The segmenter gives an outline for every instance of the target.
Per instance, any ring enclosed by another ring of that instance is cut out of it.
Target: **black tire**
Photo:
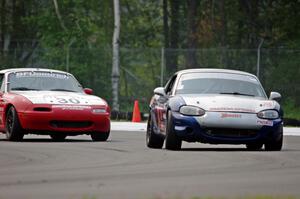
[[[163,147],[164,139],[163,137],[158,135],[153,132],[153,122],[151,117],[149,117],[147,125],[146,139],[146,143],[147,147],[151,148],[155,148],[160,149]]]
[[[24,135],[24,134],[22,131],[22,127],[21,127],[17,113],[14,107],[12,105],[8,110],[6,116],[6,135],[8,140],[11,141],[20,141],[23,139]]]
[[[91,132],[91,137],[93,141],[107,141],[108,138],[110,134],[110,132],[93,132],[92,134]]]
[[[64,141],[67,136],[68,135],[66,135],[62,133],[54,133],[56,134],[51,134],[50,136],[53,141],[60,142]]]
[[[265,150],[268,151],[280,151],[282,149],[283,141],[283,135],[281,134],[279,139],[275,139],[269,140],[269,141],[265,143]]]
[[[247,150],[252,151],[257,151],[262,149],[263,145],[262,143],[253,143],[251,144],[246,144],[246,146]]]
[[[182,141],[176,134],[174,131],[174,127],[173,120],[171,113],[171,111],[168,111],[167,123],[166,132],[166,146],[165,144],[166,149],[171,150],[179,150],[181,149]]]

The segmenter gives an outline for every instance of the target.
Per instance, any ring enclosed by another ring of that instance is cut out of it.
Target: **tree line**
[[[254,52],[253,61],[256,57],[256,50],[261,42],[265,51],[263,64],[268,65],[262,72],[268,81],[264,82],[268,87],[276,86],[283,90],[282,92],[293,98],[296,104],[300,103],[298,86],[295,90],[296,94],[290,93],[276,81],[281,80],[282,84],[287,83],[289,79],[300,75],[299,66],[300,23],[300,0],[135,0],[120,0],[121,28],[119,44],[121,48],[120,54],[121,80],[120,97],[135,95],[130,86],[130,79],[144,79],[143,83],[153,87],[159,85],[159,79],[161,59],[161,48],[165,49],[164,60],[166,74],[171,74],[180,68],[210,67],[217,59],[220,67],[228,67],[233,64],[243,65],[243,57],[238,63],[231,60],[238,58],[233,50]],[[70,71],[78,75],[81,81],[95,89],[96,93],[111,99],[112,40],[114,27],[113,1],[99,0],[0,0],[0,68],[11,67],[36,67],[47,66]],[[281,56],[282,50],[293,51],[292,55],[280,60],[277,55]],[[277,71],[285,77],[277,75],[276,79],[268,78]],[[218,53],[204,52],[199,49],[214,49]],[[149,56],[151,49],[156,49],[155,55]],[[135,49],[140,49],[144,54],[134,53]],[[295,80],[294,85],[300,85],[299,80]],[[150,93],[138,93],[150,97]],[[147,78],[149,74],[153,74],[149,80]],[[207,62],[202,61],[211,57]]]

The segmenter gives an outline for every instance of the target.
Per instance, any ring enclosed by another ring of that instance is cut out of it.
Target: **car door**
[[[157,100],[157,104],[155,108],[156,117],[157,123],[157,125],[161,133],[165,134],[166,130],[167,115],[168,102],[171,97],[173,97],[172,93],[173,89],[176,79],[177,75],[174,75],[167,83],[165,87],[165,90],[166,96],[159,96]]]

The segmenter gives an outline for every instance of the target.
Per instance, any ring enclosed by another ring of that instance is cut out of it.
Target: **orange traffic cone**
[[[132,122],[141,122],[141,116],[138,104],[138,100],[135,100],[134,102],[134,106],[132,118]]]

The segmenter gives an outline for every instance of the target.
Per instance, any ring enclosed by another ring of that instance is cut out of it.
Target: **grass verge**
[[[296,106],[294,101],[292,100],[288,100],[283,104],[284,116],[286,118],[290,118],[298,120],[300,120],[300,107],[298,107]]]

